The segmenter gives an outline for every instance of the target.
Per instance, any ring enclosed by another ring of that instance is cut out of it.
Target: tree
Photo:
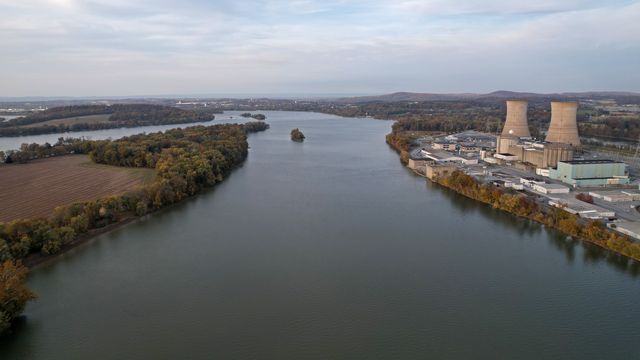
[[[297,128],[296,128],[291,131],[291,140],[297,142],[303,142],[305,138],[304,134]]]
[[[0,264],[0,333],[6,331],[9,327],[14,319],[22,313],[27,302],[35,298],[35,294],[30,290],[24,284],[28,271],[20,262],[6,261]]]

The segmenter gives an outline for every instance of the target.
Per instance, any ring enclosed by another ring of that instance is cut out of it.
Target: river
[[[315,113],[265,112],[272,129],[249,136],[251,149],[247,162],[214,190],[101,236],[32,271],[28,283],[41,297],[29,305],[14,333],[0,341],[1,359],[472,359],[628,359],[640,356],[637,322],[640,318],[638,264],[590,245],[572,241],[537,224],[512,217],[428,183],[405,169],[383,139],[392,122],[367,119],[348,119]],[[308,138],[302,144],[289,140],[290,129],[299,127]]]

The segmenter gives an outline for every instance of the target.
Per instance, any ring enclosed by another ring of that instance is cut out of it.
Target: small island
[[[260,113],[258,114],[252,114],[248,112],[241,114],[242,117],[249,118],[253,118],[257,120],[265,120],[266,118],[266,116],[265,115]]]
[[[296,128],[291,131],[291,140],[297,142],[303,142],[305,138],[304,134],[297,128]]]

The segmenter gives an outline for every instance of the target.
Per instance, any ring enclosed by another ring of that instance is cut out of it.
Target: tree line
[[[152,183],[123,193],[94,200],[57,207],[50,218],[22,219],[0,224],[0,288],[0,330],[22,311],[25,302],[32,297],[25,291],[22,297],[9,296],[16,301],[2,301],[8,288],[18,288],[24,279],[19,261],[31,254],[53,255],[92,231],[133,217],[145,215],[194,195],[220,182],[246,159],[248,152],[247,134],[268,129],[269,125],[262,122],[244,124],[230,124],[192,127],[148,134],[135,135],[117,140],[92,141],[80,139],[60,139],[55,145],[24,145],[20,151],[13,152],[10,156],[29,160],[61,153],[70,154],[88,154],[94,162],[117,166],[152,168],[156,170],[156,180]],[[4,267],[19,275],[5,276],[2,272]]]
[[[266,116],[265,115],[260,113],[256,114],[248,113],[250,112],[244,112],[246,113],[242,113],[241,116],[247,118],[253,118],[257,120],[265,120],[266,118]]]
[[[126,127],[131,127],[157,125],[180,124],[209,121],[215,118],[214,114],[198,111],[186,110],[168,106],[145,104],[115,104],[113,105],[87,105],[58,107],[0,123],[0,136],[20,136],[40,134],[99,130]],[[103,115],[110,114],[107,122],[82,122],[81,120],[58,124],[43,124],[38,126],[26,127],[24,126],[53,120],[90,115]]]
[[[436,182],[467,197],[490,205],[495,208],[541,223],[549,227],[554,228],[567,235],[588,241],[636,260],[640,260],[640,244],[633,241],[628,237],[609,230],[600,221],[590,220],[585,223],[576,215],[555,207],[543,208],[528,196],[514,192],[510,192],[492,185],[481,183],[472,177],[460,171],[456,171],[447,176],[436,178]]]
[[[640,138],[640,116],[634,116],[630,117],[613,117],[601,119],[586,123],[579,123],[579,129],[581,136],[592,137],[596,138],[615,139],[631,141],[638,141]]]

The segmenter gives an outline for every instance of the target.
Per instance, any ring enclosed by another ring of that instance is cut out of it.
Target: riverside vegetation
[[[22,287],[26,272],[20,261],[24,259],[31,260],[56,254],[78,241],[107,226],[145,215],[180,201],[220,182],[246,159],[248,152],[247,134],[268,129],[269,125],[260,121],[243,125],[233,124],[179,128],[156,133],[135,135],[117,140],[92,141],[79,139],[60,139],[55,145],[25,145],[21,151],[11,152],[9,156],[27,160],[63,154],[88,154],[94,163],[127,167],[150,168],[156,171],[155,182],[121,194],[56,208],[51,217],[20,220],[0,224],[0,261],[2,265],[0,279],[0,324],[7,324],[21,312],[25,302],[33,298],[32,294]]]
[[[258,114],[254,114],[246,112],[247,113],[242,113],[241,116],[247,118],[253,118],[261,121],[266,119],[266,117],[265,115],[260,113]]]

